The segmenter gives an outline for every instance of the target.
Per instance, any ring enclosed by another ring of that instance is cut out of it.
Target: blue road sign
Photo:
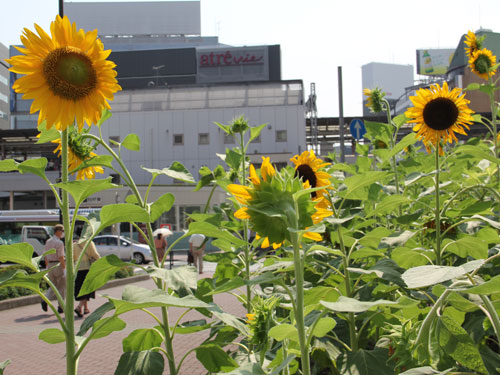
[[[365,133],[366,133],[366,129],[362,120],[358,119],[353,119],[350,123],[350,127],[349,125],[351,135],[357,140],[362,139]]]

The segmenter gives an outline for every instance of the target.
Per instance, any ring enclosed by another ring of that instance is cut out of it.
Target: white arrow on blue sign
[[[349,125],[351,135],[357,140],[362,139],[365,133],[366,133],[366,129],[364,124],[362,120],[358,119],[353,119],[350,123],[350,127]]]

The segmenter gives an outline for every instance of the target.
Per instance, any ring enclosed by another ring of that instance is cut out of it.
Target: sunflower
[[[491,69],[496,63],[496,56],[494,56],[490,50],[485,48],[475,51],[469,59],[469,66],[472,72],[484,79],[487,80],[496,73],[496,69]]]
[[[449,91],[446,81],[441,88],[438,84],[431,85],[429,89],[419,89],[416,96],[411,96],[410,98],[414,106],[410,108],[405,112],[405,116],[411,120],[407,122],[415,124],[413,131],[417,132],[417,136],[421,139],[429,153],[431,144],[437,148],[442,156],[443,152],[440,142],[442,140],[449,143],[457,140],[455,133],[466,135],[465,129],[469,129],[469,127],[473,122],[472,114],[474,113],[468,106],[469,100],[465,99],[464,95],[459,87]]]
[[[257,234],[256,238],[265,238],[261,246],[268,247],[272,245],[275,249],[281,246],[284,240],[289,238],[288,232],[290,216],[290,209],[294,208],[293,193],[310,187],[309,181],[303,181],[292,176],[289,172],[277,173],[268,158],[263,158],[261,170],[261,180],[252,164],[250,168],[250,186],[231,184],[227,186],[229,191],[243,207],[237,210],[234,215],[236,218],[249,220],[253,229]],[[325,217],[332,215],[331,211],[320,206],[320,202],[313,202],[308,195],[303,195],[297,204],[299,212],[296,213],[300,227],[305,230],[312,225],[317,223]],[[323,239],[319,233],[305,232],[304,237],[317,241]]]
[[[103,44],[97,37],[97,30],[86,32],[82,29],[77,30],[75,23],[71,24],[67,17],[62,18],[58,15],[51,25],[51,36],[35,23],[37,34],[25,28],[21,40],[25,48],[15,47],[23,54],[6,60],[11,66],[10,71],[25,75],[14,82],[13,89],[19,93],[23,93],[23,99],[34,99],[29,112],[34,113],[39,111],[38,124],[46,120],[48,129],[54,126],[59,130],[64,130],[76,121],[81,132],[85,122],[89,126],[98,122],[101,117],[102,110],[110,107],[107,100],[113,100],[113,94],[121,89],[116,80],[115,64],[107,59],[111,51],[104,51]]]
[[[364,95],[367,96],[367,100],[366,107],[370,108],[371,112],[378,113],[378,112],[382,112],[384,109],[382,100],[385,96],[386,94],[379,88],[371,89],[365,88],[363,91]]]
[[[465,47],[465,51],[468,58],[471,58],[476,51],[480,49],[480,42],[472,31],[469,30],[465,37],[465,43],[468,47]]]
[[[73,128],[69,128],[71,129],[68,135],[68,170],[73,171],[80,167],[85,162],[97,156],[93,151],[95,148],[86,141],[82,139],[79,133]],[[77,172],[76,178],[77,180],[91,179],[95,178],[96,173],[102,174],[104,171],[102,167],[98,166],[89,166],[72,173],[73,175]],[[62,152],[61,139],[59,138],[51,142],[58,145],[54,151],[60,157]]]
[[[295,176],[297,176],[304,181],[303,182],[307,181],[312,188],[326,186],[330,186],[329,174],[320,170],[324,167],[330,165],[330,164],[316,157],[313,150],[305,151],[300,155],[296,155],[290,159],[295,165]],[[326,194],[326,190],[321,190],[310,193],[313,198],[327,195]]]

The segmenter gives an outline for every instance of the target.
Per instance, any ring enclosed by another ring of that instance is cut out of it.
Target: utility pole
[[[320,154],[320,150],[318,140],[317,112],[316,100],[315,83],[311,83],[311,91],[308,99],[306,103],[306,113],[309,117],[310,122],[311,146],[315,154],[318,155]]]

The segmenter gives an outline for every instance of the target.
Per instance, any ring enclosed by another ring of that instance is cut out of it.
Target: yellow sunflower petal
[[[121,87],[117,84],[116,73],[113,69],[115,65],[106,60],[110,52],[104,52],[102,42],[98,39],[96,30],[90,31],[86,33],[82,30],[77,30],[75,24],[71,24],[68,18],[57,16],[50,26],[50,35],[35,23],[37,34],[25,28],[21,37],[24,48],[17,48],[23,54],[7,60],[11,65],[10,71],[27,75],[14,82],[13,89],[19,93],[23,93],[25,99],[34,99],[31,112],[39,111],[38,123],[47,122],[47,130],[54,126],[59,130],[64,130],[76,120],[80,130],[85,122],[89,125],[98,121],[104,108],[109,108],[108,102]],[[92,169],[92,173],[80,174],[88,177],[95,173]]]

